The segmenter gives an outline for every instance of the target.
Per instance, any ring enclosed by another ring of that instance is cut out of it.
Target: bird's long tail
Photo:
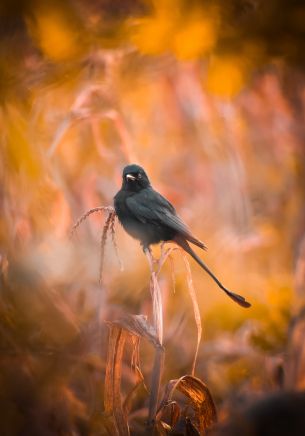
[[[193,257],[193,258],[210,276],[216,283],[219,287],[221,289],[234,301],[241,306],[247,308],[251,306],[252,305],[248,302],[247,302],[245,298],[225,288],[222,284],[214,274],[192,249],[188,243],[184,238],[180,237],[175,237],[174,241],[189,254]]]

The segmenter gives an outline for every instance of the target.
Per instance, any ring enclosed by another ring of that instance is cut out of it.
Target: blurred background
[[[113,321],[128,313],[151,315],[148,267],[140,246],[117,226],[118,247],[125,269],[121,271],[111,243],[107,244],[103,288],[99,285],[100,239],[105,216],[95,213],[84,222],[71,242],[68,236],[74,221],[89,208],[110,204],[121,183],[122,168],[128,163],[140,163],[146,170],[154,187],[169,199],[194,232],[209,248],[201,255],[224,284],[252,302],[252,308],[244,310],[227,298],[194,262],[190,260],[202,318],[203,333],[196,373],[210,388],[222,420],[240,405],[283,388],[300,389],[305,388],[305,324],[303,308],[305,287],[305,79],[304,70],[305,8],[303,1],[219,0],[72,0],[68,1],[2,0],[0,7],[0,154],[0,265],[1,269],[0,322],[1,354],[0,369],[1,434],[11,435],[103,434],[102,406],[108,327],[102,321],[100,337],[97,320]],[[165,309],[165,363],[163,383],[191,372],[197,333],[181,255],[174,254],[175,283],[169,263],[160,277]],[[147,393],[139,388],[130,411],[130,422],[139,430],[146,413]],[[151,344],[141,341],[141,364],[149,386],[152,354]],[[128,392],[134,380],[127,358],[123,371],[123,393]]]

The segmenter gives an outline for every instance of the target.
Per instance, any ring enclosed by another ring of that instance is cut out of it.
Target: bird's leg
[[[143,251],[146,256],[148,261],[151,274],[154,272],[154,263],[156,262],[153,256],[151,248],[148,246],[144,246],[143,244]]]

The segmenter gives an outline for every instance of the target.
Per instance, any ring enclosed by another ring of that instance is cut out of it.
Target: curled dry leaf
[[[168,436],[170,434],[171,428],[169,425],[162,421],[158,421],[155,428],[156,430],[156,434],[159,436]]]
[[[179,419],[181,415],[181,409],[177,402],[175,401],[168,401],[159,411],[157,415],[157,419],[161,421],[165,420],[165,421],[169,423],[170,427],[172,428],[175,426]]]
[[[193,424],[191,420],[187,417],[186,420],[186,426],[185,430],[186,436],[200,436],[200,434],[196,427]]]
[[[204,434],[205,429],[217,421],[217,414],[215,405],[211,393],[205,384],[199,379],[189,375],[186,375],[176,380],[172,380],[167,384],[163,398],[160,407],[158,415],[161,416],[163,410],[172,400],[172,398],[176,390],[177,390],[184,394],[190,401],[195,414],[196,422],[194,423],[199,430],[199,434]]]

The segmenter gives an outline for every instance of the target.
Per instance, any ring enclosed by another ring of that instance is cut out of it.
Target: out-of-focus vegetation
[[[103,397],[108,331],[104,320],[113,321],[128,313],[151,315],[148,268],[139,244],[118,228],[117,237],[125,270],[121,272],[110,243],[105,262],[103,290],[99,285],[99,240],[104,218],[94,215],[88,219],[72,242],[68,240],[69,229],[78,216],[92,207],[110,204],[120,184],[122,166],[137,161],[147,170],[154,186],[174,203],[181,216],[210,249],[203,257],[229,288],[246,296],[254,305],[246,311],[234,305],[193,262],[193,276],[202,315],[203,333],[196,373],[208,386],[218,406],[220,422],[241,404],[280,388],[304,389],[304,314],[301,310],[305,291],[305,144],[304,112],[305,96],[304,63],[305,7],[302,1],[218,0],[138,0],[2,1],[0,7],[0,206],[0,255],[1,275],[0,318],[1,356],[0,367],[1,435],[104,434]],[[165,307],[165,354],[164,383],[190,373],[197,335],[181,257],[174,255],[175,285],[170,264],[160,277]],[[133,434],[141,434],[147,414],[147,393],[142,384],[128,399],[126,409]],[[151,344],[142,341],[140,353],[141,368],[148,385],[152,358]],[[127,360],[122,369],[122,391],[126,395],[138,379]]]

